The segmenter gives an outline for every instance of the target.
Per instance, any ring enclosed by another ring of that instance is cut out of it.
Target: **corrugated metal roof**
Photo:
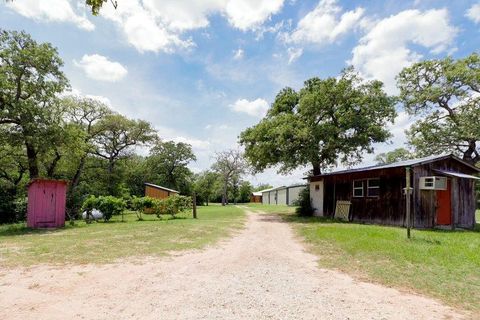
[[[480,172],[480,169],[468,163],[453,155],[450,154],[444,155],[437,155],[420,158],[402,161],[381,165],[376,165],[365,167],[356,168],[331,172],[322,174],[315,176],[318,177],[332,175],[342,174],[375,170],[394,168],[399,167],[416,166],[420,165],[449,158],[452,158]]]
[[[145,185],[150,186],[155,188],[160,189],[171,192],[175,193],[179,193],[180,192],[172,189],[171,189],[161,186],[150,183],[144,183]]]
[[[480,180],[480,178],[478,177],[466,174],[455,172],[443,170],[437,170],[435,169],[434,171],[438,172],[447,176],[457,177],[462,178],[471,179]]]

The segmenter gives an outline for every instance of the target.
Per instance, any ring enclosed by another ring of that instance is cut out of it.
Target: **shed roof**
[[[178,193],[180,192],[172,189],[171,189],[161,186],[150,183],[143,183],[147,186],[153,187],[154,188],[163,190],[174,193]]]
[[[412,166],[413,167],[429,163],[446,159],[451,158],[462,163],[467,166],[479,172],[480,172],[480,168],[478,168],[451,154],[443,155],[437,155],[420,158],[408,160],[400,161],[388,164],[376,165],[358,168],[336,171],[308,177],[306,179],[313,177],[329,176],[330,175],[345,174],[357,172],[361,172],[375,170]]]

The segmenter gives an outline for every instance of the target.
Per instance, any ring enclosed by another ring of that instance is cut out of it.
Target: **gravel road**
[[[434,300],[417,295],[404,293],[378,285],[357,281],[342,273],[318,268],[315,256],[306,252],[303,245],[295,238],[288,224],[282,222],[275,215],[249,213],[246,228],[228,240],[204,250],[179,253],[163,258],[146,258],[140,261],[131,261],[105,265],[70,266],[62,267],[37,266],[29,269],[0,270],[0,319],[214,319],[461,319],[462,315]]]

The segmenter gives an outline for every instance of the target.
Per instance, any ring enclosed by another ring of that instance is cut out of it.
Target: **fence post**
[[[196,200],[196,194],[194,191],[193,196],[193,218],[196,219],[197,219],[197,215]]]
[[[410,232],[411,224],[411,205],[410,203],[411,199],[410,197],[412,189],[411,186],[410,169],[407,165],[406,170],[406,186],[405,190],[406,200],[406,218],[407,232],[407,236],[410,240],[411,234],[411,230]]]

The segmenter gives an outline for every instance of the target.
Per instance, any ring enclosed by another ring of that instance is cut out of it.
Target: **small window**
[[[378,197],[380,194],[380,180],[378,179],[371,179],[367,180],[367,196],[370,197]]]
[[[317,184],[315,186],[315,191],[319,191],[320,190],[320,186],[321,185]]]
[[[364,188],[363,181],[361,180],[357,180],[353,181],[353,197],[363,197],[364,195]]]

